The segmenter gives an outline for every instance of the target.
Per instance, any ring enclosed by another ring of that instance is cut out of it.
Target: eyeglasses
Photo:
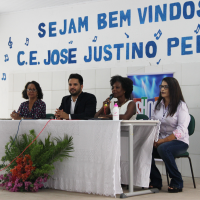
[[[27,89],[27,92],[36,92],[38,90],[34,89]]]
[[[167,85],[159,85],[160,90],[161,89],[164,88],[165,90],[169,88],[169,86]]]

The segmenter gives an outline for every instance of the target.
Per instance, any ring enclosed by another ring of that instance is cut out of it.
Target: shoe
[[[123,184],[121,184],[121,187],[126,187],[127,190],[129,190],[129,185]]]
[[[149,185],[149,188],[147,189],[152,189],[156,188],[160,190],[161,190],[162,187],[155,186]]]
[[[168,191],[169,193],[178,193],[178,192],[182,192],[182,188],[181,189],[180,188],[176,188],[176,187],[170,186],[171,188],[168,188]],[[171,189],[172,188],[172,189]]]

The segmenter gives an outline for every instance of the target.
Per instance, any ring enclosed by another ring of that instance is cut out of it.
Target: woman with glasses
[[[188,148],[189,142],[188,126],[190,121],[190,117],[187,106],[184,100],[178,81],[174,78],[170,77],[167,77],[162,80],[160,87],[160,91],[159,98],[157,102],[153,111],[152,119],[159,120],[161,123],[160,127],[159,140],[154,143],[152,158],[152,161],[150,177],[151,181],[148,188],[156,188],[161,189],[162,185],[162,180],[161,175],[155,164],[154,157],[157,154],[159,154],[165,164],[167,172],[168,172],[171,179],[170,184],[168,188],[168,192],[174,193],[178,192],[182,192],[183,184],[182,176],[178,169],[175,161],[175,157],[183,153],[185,153]]]
[[[24,90],[22,92],[22,96],[24,99],[28,99],[28,101],[21,103],[21,104],[17,112],[15,111],[12,112],[10,116],[15,120],[26,119],[39,119],[46,118],[46,104],[41,100],[43,97],[43,95],[42,90],[40,86],[36,81],[31,81],[33,82],[28,82],[25,86]]]

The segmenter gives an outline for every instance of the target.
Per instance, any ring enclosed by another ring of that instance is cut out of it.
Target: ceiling
[[[82,2],[95,1],[101,1],[99,0],[0,0],[0,14],[4,13],[20,11],[25,10],[35,9],[40,8],[50,7],[63,5],[70,4],[74,4]]]

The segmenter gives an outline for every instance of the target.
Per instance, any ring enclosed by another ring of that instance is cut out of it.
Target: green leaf
[[[71,158],[70,153],[74,151],[73,144],[73,139],[72,137],[68,137],[68,135],[64,135],[63,139],[60,137],[56,137],[52,139],[51,140],[51,135],[49,132],[48,135],[44,142],[39,139],[38,139],[32,143],[29,147],[23,154],[24,155],[28,154],[30,155],[33,162],[33,166],[35,166],[36,170],[32,172],[30,176],[27,181],[29,181],[34,182],[39,176],[43,177],[45,173],[46,174],[53,174],[54,167],[53,163],[58,161],[62,162],[63,160],[69,158],[70,156]],[[24,149],[36,138],[36,135],[34,130],[30,130],[28,135],[27,133],[23,134],[17,137],[15,141],[13,142],[14,138],[10,137],[9,141],[5,146],[5,154],[6,155],[1,158],[2,163],[5,159],[5,161],[10,162],[18,156],[19,156]],[[13,169],[17,164],[15,160],[6,170],[9,174],[10,173],[10,169]],[[6,166],[4,165],[5,166],[0,166],[0,168],[2,168]],[[10,147],[11,143],[13,145]]]

